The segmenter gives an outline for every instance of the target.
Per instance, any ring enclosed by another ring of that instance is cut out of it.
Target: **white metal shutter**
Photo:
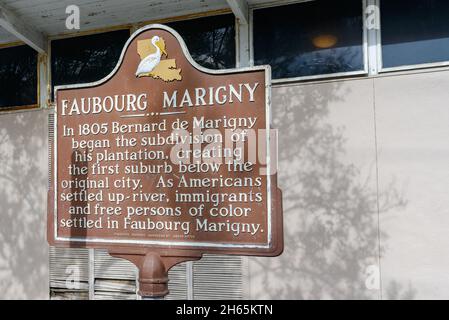
[[[133,264],[126,260],[112,257],[104,250],[95,250],[94,266],[95,277],[94,281],[95,299],[137,299],[137,292],[136,282],[138,269]],[[166,299],[187,299],[186,263],[173,267],[169,272],[169,288],[170,292]]]
[[[52,182],[53,171],[52,167],[53,151],[54,129],[54,121],[55,117],[53,113],[49,113],[48,116],[48,184],[47,188],[49,191],[53,181]]]
[[[132,263],[124,259],[116,258],[109,255],[106,250],[94,250],[94,274],[93,278],[94,284],[94,299],[103,300],[103,299],[112,300],[135,300],[137,297],[136,281],[137,269]]]
[[[193,298],[196,299],[217,300],[222,299],[244,299],[243,284],[243,266],[242,257],[237,256],[211,255],[204,255],[201,260],[193,262]]]
[[[88,265],[89,261],[88,249],[71,249],[50,247],[49,253],[50,257],[50,299],[89,299],[89,269]]]
[[[188,284],[187,267],[189,263],[188,263],[183,263],[175,266],[169,270],[169,284],[168,282],[169,290],[169,294],[164,299],[171,300],[188,300]]]
[[[127,260],[111,257],[105,250],[93,250],[94,253],[89,260],[89,249],[67,249],[50,247],[50,283],[51,299],[89,299],[89,295],[93,299],[138,299],[136,286],[137,268]],[[169,272],[169,288],[170,292],[166,299],[170,300],[201,299],[244,299],[244,277],[242,257],[234,256],[205,255],[200,261],[183,263],[172,268]],[[71,278],[75,269],[79,276],[79,283],[75,289]],[[92,274],[89,275],[89,265]]]

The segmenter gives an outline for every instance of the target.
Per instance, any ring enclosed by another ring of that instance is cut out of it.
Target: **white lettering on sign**
[[[71,116],[73,115],[90,114],[98,114],[102,112],[110,113],[113,111],[121,112],[125,111],[130,112],[147,110],[148,105],[147,100],[147,94],[143,93],[138,95],[132,94],[126,94],[101,97],[90,97],[78,99],[71,101],[65,99],[61,101],[62,107],[62,116],[68,115]]]
[[[247,96],[247,101],[251,102],[255,101],[254,95],[259,83],[256,82],[252,84],[248,83],[244,83],[237,86],[232,85],[206,88],[196,88],[191,91],[187,89],[182,93],[180,95],[176,89],[170,93],[166,92],[163,93],[163,109],[171,108],[194,107],[218,104],[219,105],[223,105],[227,103],[233,103],[236,101],[243,102],[243,97]]]
[[[245,101],[250,102],[255,102],[255,92],[259,85],[257,81],[256,83],[244,83],[237,85],[232,85],[204,88],[196,88],[191,91],[187,89],[181,93],[176,90],[170,92],[163,91],[163,109],[174,108],[209,106],[231,104],[237,102],[241,103]],[[61,116],[84,115],[117,112],[145,112],[148,108],[148,95],[145,93],[138,94],[127,93],[119,95],[99,97],[101,96],[85,97],[73,100],[61,99]]]

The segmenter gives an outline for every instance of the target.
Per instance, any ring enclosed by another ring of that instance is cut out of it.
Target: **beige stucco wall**
[[[284,193],[285,237],[285,253],[279,258],[249,258],[248,263],[248,297],[282,299],[382,299],[405,298],[428,299],[449,298],[449,257],[446,247],[449,242],[449,172],[448,168],[449,152],[449,70],[373,78],[290,85],[278,85],[273,88],[273,125],[280,130],[280,161],[279,184]],[[42,110],[0,115],[0,284],[1,298],[48,298],[48,248],[45,237],[47,170],[47,112]]]
[[[397,191],[401,194],[405,202],[401,210],[393,210],[388,214],[381,215],[380,223],[382,234],[382,269],[383,296],[387,298],[448,299],[449,293],[449,168],[449,71],[443,71],[404,76],[383,78],[375,80],[376,92],[376,111],[378,139],[379,179],[380,192],[384,193],[391,189],[390,182],[395,181]]]
[[[273,108],[274,127],[279,129],[280,168],[279,183],[284,193],[285,252],[278,258],[249,258],[249,298],[296,299],[390,299],[401,298],[434,299],[449,298],[449,255],[446,248],[449,241],[449,107],[449,71],[437,71],[320,83],[277,86],[273,89]]]
[[[47,112],[40,110],[11,113],[4,113],[0,115],[0,293],[0,299],[49,299],[49,271],[48,248],[46,240],[46,201],[47,179]]]
[[[281,257],[249,259],[250,298],[291,299],[332,299],[377,298],[380,290],[370,290],[365,287],[365,269],[378,262],[378,246],[375,161],[375,144],[372,80],[359,80],[316,84],[277,86],[273,89],[272,114],[274,127],[279,129],[279,185],[283,192],[285,245],[285,251]]]

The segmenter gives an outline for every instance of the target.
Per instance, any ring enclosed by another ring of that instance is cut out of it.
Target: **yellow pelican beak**
[[[165,43],[161,38],[160,40],[156,42],[156,44],[159,48],[161,51],[163,55],[164,53],[167,57],[167,53],[165,49]]]

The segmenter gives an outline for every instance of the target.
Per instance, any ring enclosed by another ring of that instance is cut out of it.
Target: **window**
[[[177,31],[184,40],[192,57],[198,64],[211,69],[215,69],[234,68],[236,63],[235,28],[235,19],[231,13],[226,15],[222,15],[170,23],[166,24]]]
[[[327,0],[317,0],[298,4],[254,10],[253,15],[253,31],[254,61],[256,65],[270,64],[272,68],[273,79],[321,75],[364,70],[363,29],[363,2],[359,0],[347,0],[343,1]]]
[[[381,2],[381,21],[382,43],[382,53],[383,67],[386,68],[436,62],[449,61],[449,1],[445,0],[387,0]]]
[[[53,40],[51,43],[51,64],[52,86],[93,82],[100,80],[109,74],[115,67],[120,57],[123,48],[130,35],[129,30],[119,30],[105,33],[59,40]]]
[[[11,107],[28,106],[33,106],[37,105],[37,83],[38,79],[37,72],[37,52],[26,45],[0,49],[0,109]]]

